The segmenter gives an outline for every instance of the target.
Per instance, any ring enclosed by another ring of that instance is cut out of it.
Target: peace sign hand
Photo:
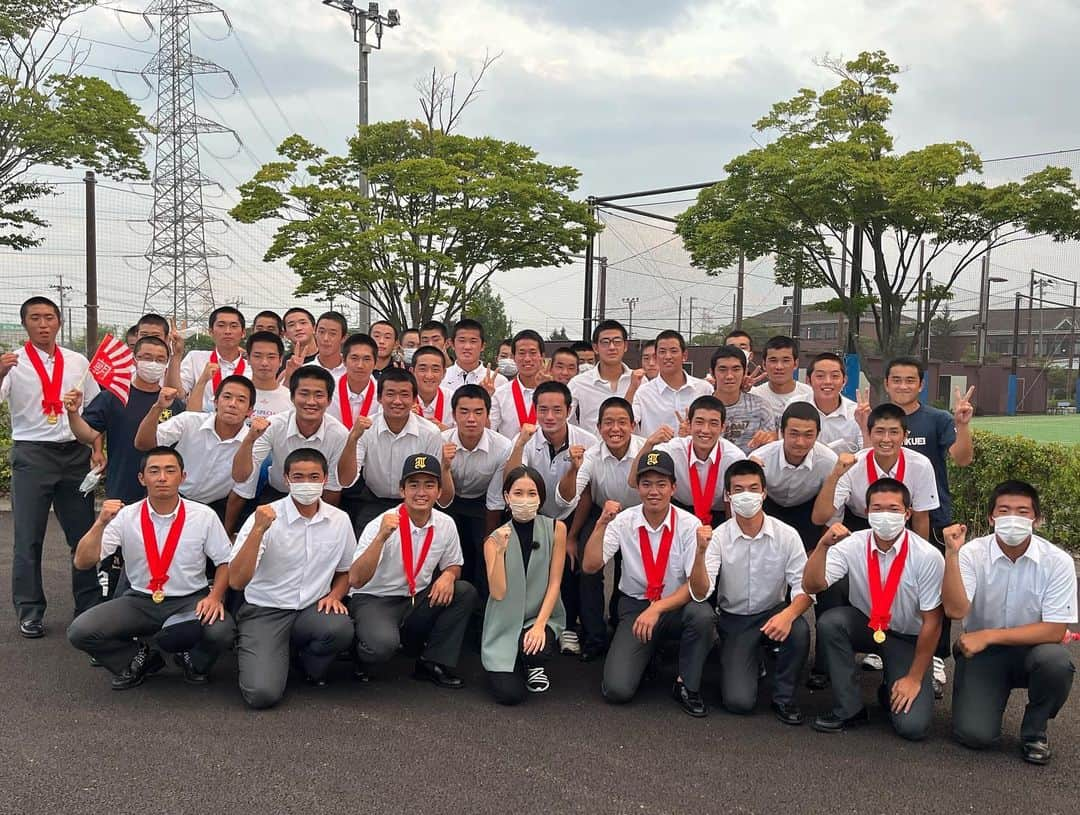
[[[957,425],[964,426],[969,424],[974,414],[974,406],[970,400],[973,395],[975,390],[975,386],[971,386],[963,395],[958,387],[954,389],[954,397],[955,401],[954,412],[954,420]]]
[[[867,431],[867,422],[871,411],[870,396],[870,388],[868,387],[864,391],[857,389],[856,394],[857,403],[854,413],[854,417],[856,422],[863,431]]]
[[[683,437],[690,435],[690,425],[686,413],[681,413],[678,411],[674,411],[678,426],[678,436]]]
[[[487,366],[485,375],[480,384],[488,393],[489,395],[493,394],[496,388],[496,377],[497,373],[496,369],[490,366]]]
[[[550,370],[552,362],[550,358],[543,358],[541,368],[538,374],[538,379],[541,381],[553,381],[553,375]]]

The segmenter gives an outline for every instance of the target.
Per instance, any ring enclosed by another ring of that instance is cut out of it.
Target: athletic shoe
[[[882,658],[878,655],[869,653],[864,655],[861,664],[862,669],[866,671],[882,671],[884,666]]]
[[[566,629],[559,635],[559,647],[562,654],[580,655],[581,648],[577,634],[574,630]]]
[[[543,667],[528,668],[527,674],[526,685],[527,690],[532,693],[542,693],[548,690],[550,686],[549,680]]]

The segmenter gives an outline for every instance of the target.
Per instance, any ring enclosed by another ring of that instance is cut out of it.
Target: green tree
[[[869,309],[877,327],[878,351],[887,356],[913,352],[918,336],[901,330],[901,309],[917,298],[919,245],[926,240],[926,266],[945,267],[933,277],[944,282],[927,293],[932,318],[960,274],[992,249],[1041,235],[1063,240],[1080,237],[1080,196],[1068,168],[1048,167],[1019,181],[991,187],[964,178],[981,172],[981,158],[966,141],[931,145],[897,154],[888,125],[899,68],[880,50],[847,62],[827,57],[817,63],[840,80],[838,85],[820,93],[805,88],[789,101],[776,103],[754,128],[777,133],[775,140],[729,161],[725,180],[701,192],[696,203],[680,216],[677,228],[695,264],[715,274],[732,266],[742,252],[749,259],[775,255],[777,283],[829,288],[837,295],[829,306],[855,320]],[[845,253],[850,268],[858,270],[859,291],[855,296],[841,285],[841,262]],[[843,240],[847,231],[864,239]]]
[[[565,326],[562,327],[552,332],[549,339],[553,341],[560,341],[571,342]]]
[[[88,53],[61,30],[70,19],[96,4],[93,0],[24,0],[0,5],[0,245],[20,250],[39,245],[43,238],[34,234],[34,228],[49,226],[30,205],[33,200],[55,192],[54,185],[34,179],[30,171],[36,166],[91,169],[114,179],[137,179],[147,177],[139,136],[148,126],[135,104],[122,92],[100,79],[77,74]]]
[[[462,316],[474,319],[483,324],[486,339],[485,358],[492,362],[496,358],[499,344],[502,340],[511,337],[513,332],[512,322],[507,316],[503,300],[492,288],[490,283],[485,283],[470,300],[465,303]]]

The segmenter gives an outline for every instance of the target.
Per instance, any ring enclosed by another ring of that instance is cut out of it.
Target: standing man
[[[96,382],[88,373],[89,361],[77,352],[60,347],[55,340],[63,321],[58,306],[46,297],[31,297],[20,306],[20,321],[27,334],[27,342],[16,351],[0,354],[0,399],[8,401],[12,428],[11,493],[14,522],[14,552],[12,568],[12,596],[22,637],[37,638],[44,636],[43,617],[47,606],[41,576],[42,550],[50,509],[54,509],[71,551],[94,522],[93,495],[79,493],[79,485],[90,469],[91,450],[76,439],[68,422],[62,396],[78,386],[82,388],[85,400],[92,400],[100,392]],[[102,597],[95,563],[72,569],[72,586],[76,616],[94,605]]]
[[[284,353],[284,346],[279,336],[271,332],[257,331],[250,336],[246,343],[247,361],[251,371],[251,379],[256,392],[251,415],[267,419],[279,413],[287,412],[292,406],[289,389],[280,383],[278,375],[282,365]]]
[[[918,533],[904,528],[911,517],[911,495],[904,483],[884,476],[866,488],[864,500],[869,512],[870,530],[851,533],[841,523],[831,526],[809,557],[803,579],[804,590],[811,593],[822,592],[846,575],[849,580],[849,606],[832,608],[817,620],[817,647],[823,649],[833,692],[833,711],[815,719],[811,726],[820,732],[835,733],[868,720],[868,712],[862,702],[854,653],[877,653],[884,658],[884,679],[878,691],[878,701],[889,714],[894,731],[907,740],[921,740],[926,736],[932,720],[934,699],[930,666],[943,618],[941,591],[945,560],[938,551]]]
[[[343,353],[346,370],[344,374],[336,379],[335,389],[327,413],[337,419],[348,429],[352,429],[355,419],[360,416],[374,419],[381,409],[377,397],[377,383],[373,376],[378,350],[375,341],[367,334],[358,333],[350,336],[343,344]]]
[[[714,396],[725,405],[724,437],[748,456],[751,451],[777,439],[777,427],[778,415],[773,413],[772,405],[760,396],[744,391],[743,386],[747,371],[745,355],[736,346],[723,346],[713,353],[710,364],[715,384]]]
[[[838,453],[855,453],[863,447],[863,433],[857,419],[859,415],[856,403],[841,395],[847,379],[843,360],[835,353],[825,352],[814,357],[807,369],[807,374],[812,390],[812,395],[804,400],[814,405],[820,416],[821,428],[818,441]]]
[[[209,412],[212,408],[212,396],[223,378],[235,374],[250,377],[250,372],[241,352],[241,344],[244,340],[245,320],[240,310],[230,306],[222,306],[212,312],[209,319],[210,334],[215,346],[212,351],[191,350],[184,358],[180,368],[182,397],[190,392],[208,364],[217,365],[218,369],[213,375],[211,392],[204,397],[202,411]]]
[[[471,318],[464,318],[455,324],[452,335],[452,345],[455,357],[455,363],[448,367],[442,383],[453,391],[462,385],[469,384],[484,386],[486,381],[490,385],[489,394],[496,388],[508,382],[507,378],[486,368],[481,362],[481,357],[486,341],[484,329],[481,323]]]
[[[419,330],[420,338],[420,347],[428,346],[437,348],[443,355],[445,369],[451,364],[451,359],[448,353],[448,330],[446,324],[437,320],[431,320],[421,326]]]
[[[655,340],[651,340],[644,343],[641,347],[641,367],[645,381],[653,381],[659,374],[659,368],[656,356],[656,344]]]
[[[1048,720],[1055,717],[1068,698],[1076,670],[1062,642],[1069,624],[1077,623],[1077,585],[1074,561],[1069,554],[1032,532],[1041,517],[1039,494],[1029,483],[1011,480],[996,486],[988,504],[993,533],[965,543],[967,527],[955,524],[943,531],[947,546],[942,593],[946,615],[962,622],[964,629],[955,646],[956,667],[953,694],[953,734],[962,743],[977,750],[994,744],[1001,734],[1003,713],[1013,688],[1027,688],[1028,700],[1021,725],[1022,757],[1031,764],[1047,764],[1052,756],[1047,735]]]
[[[773,414],[779,416],[790,402],[796,399],[807,399],[812,397],[812,388],[804,383],[796,381],[794,377],[798,366],[798,345],[795,339],[780,335],[769,339],[766,345],[764,365],[767,376],[767,380],[751,389],[751,393],[764,399],[771,405]]]
[[[284,332],[284,327],[282,319],[275,311],[269,310],[264,310],[255,315],[252,325],[252,334],[256,333],[265,332],[273,334],[280,338]]]
[[[694,400],[701,396],[713,394],[713,388],[707,381],[687,375],[682,367],[686,359],[686,342],[680,333],[671,330],[660,332],[656,339],[656,354],[659,370],[659,375],[638,389],[632,403],[635,416],[639,424],[639,434],[648,437],[665,425],[678,427],[678,414],[684,414]]]
[[[414,409],[418,415],[436,425],[440,432],[452,426],[454,421],[451,403],[453,389],[443,386],[446,358],[444,352],[433,346],[420,346],[413,355],[413,374],[417,383],[417,395]]]
[[[617,502],[607,502],[585,547],[582,566],[586,573],[597,573],[618,551],[622,557],[618,624],[604,663],[603,696],[611,703],[628,703],[635,695],[660,640],[679,639],[679,673],[671,692],[686,714],[704,718],[708,711],[700,690],[703,666],[716,638],[713,610],[706,604],[692,600],[688,583],[699,541],[709,542],[712,529],[703,526],[694,516],[671,505],[676,485],[672,456],[658,450],[639,457],[634,465],[640,505],[621,511]]]
[[[593,333],[593,344],[598,362],[597,367],[584,371],[573,378],[568,385],[578,408],[577,424],[587,430],[597,426],[600,405],[612,397],[626,397],[632,382],[632,371],[623,361],[627,345],[627,334],[624,326],[616,320],[604,320],[598,324]],[[632,401],[632,396],[626,401]]]
[[[349,574],[351,587],[349,610],[355,625],[359,678],[366,680],[366,666],[388,661],[403,643],[423,649],[413,674],[416,679],[430,681],[442,688],[459,689],[465,684],[455,673],[469,618],[479,599],[473,586],[460,579],[462,554],[455,524],[449,516],[435,508],[444,474],[436,457],[426,453],[410,454],[403,464],[399,490],[404,501],[400,506],[371,520],[363,530]]]
[[[420,348],[420,333],[418,328],[406,328],[401,332],[400,339],[400,345],[403,361],[406,367],[411,367],[413,356],[417,348]]]
[[[309,311],[301,307],[293,307],[286,311],[283,318],[285,337],[291,344],[290,352],[284,357],[285,367],[283,371],[283,380],[286,384],[294,372],[313,358],[317,351],[315,336],[315,316]]]
[[[582,371],[589,371],[596,367],[597,359],[597,353],[593,344],[585,340],[580,340],[572,343],[569,348],[576,356],[580,367]]]
[[[535,331],[528,329],[516,333],[512,341],[513,356],[518,375],[512,380],[496,388],[492,396],[491,425],[492,429],[511,439],[516,438],[523,425],[529,424],[536,425],[536,417],[534,403],[534,391],[543,380],[543,338]],[[555,500],[549,495],[550,501]]]
[[[325,686],[325,675],[339,652],[351,647],[353,628],[343,601],[348,589],[348,571],[356,545],[352,527],[344,512],[319,500],[328,476],[326,458],[318,451],[300,448],[288,454],[283,466],[289,485],[289,497],[257,508],[238,534],[230,556],[229,587],[245,594],[237,615],[238,682],[245,702],[257,710],[275,705],[284,694],[292,651],[296,651],[309,685]]]
[[[370,335],[377,345],[376,363],[371,375],[379,382],[385,371],[396,366],[393,358],[397,343],[397,330],[394,325],[387,321],[381,320],[371,324],[369,331]]]
[[[342,344],[348,333],[347,319],[337,311],[329,311],[322,314],[317,320],[315,335],[317,352],[313,363],[328,370],[336,380],[345,374],[345,366],[342,355]]]

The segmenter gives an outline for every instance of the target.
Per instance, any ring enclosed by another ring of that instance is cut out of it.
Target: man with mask
[[[877,653],[884,658],[884,677],[878,692],[879,705],[888,712],[894,731],[905,739],[918,740],[926,737],[933,717],[934,692],[932,686],[931,663],[943,620],[941,589],[945,561],[937,549],[920,535],[905,528],[912,514],[911,492],[900,480],[881,476],[866,489],[864,497],[870,529],[853,533],[839,523],[829,528],[808,559],[803,578],[803,589],[811,594],[823,591],[845,576],[849,577],[849,606],[833,608],[819,617],[817,624],[817,647],[823,649],[833,693],[833,711],[813,720],[813,729],[826,733],[837,733],[868,720],[858,681],[855,653]]]
[[[575,354],[578,360],[578,364],[583,371],[589,371],[595,369],[597,362],[597,354],[593,345],[586,340],[574,341],[568,348]]]
[[[962,743],[977,750],[993,745],[1001,735],[1003,713],[1013,688],[1027,688],[1028,699],[1021,725],[1021,756],[1031,764],[1047,764],[1052,757],[1046,728],[1067,700],[1076,670],[1062,642],[1069,624],[1077,623],[1077,585],[1074,558],[1033,531],[1041,516],[1039,493],[1026,482],[1011,480],[997,485],[991,494],[988,511],[993,533],[966,542],[967,526],[953,524],[944,530],[946,547],[943,598],[945,614],[964,623],[954,649],[956,665],[953,693],[953,734]]]

